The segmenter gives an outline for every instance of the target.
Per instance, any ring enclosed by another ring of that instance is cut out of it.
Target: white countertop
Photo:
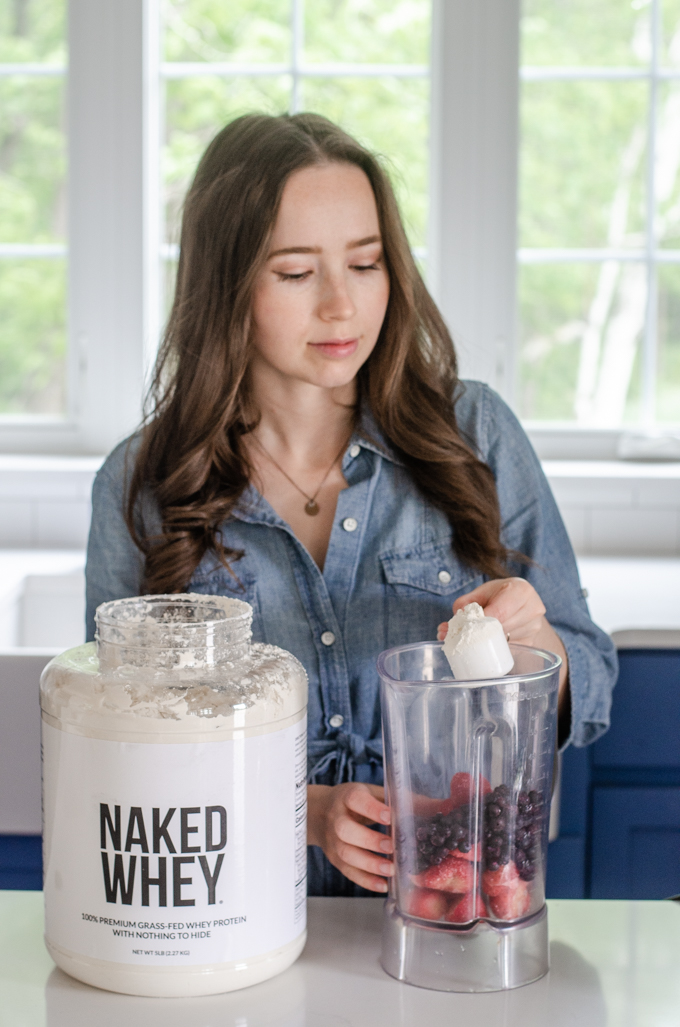
[[[260,985],[229,994],[198,999],[145,999],[107,993],[78,983],[55,968],[43,946],[42,894],[37,892],[0,892],[0,1026],[5,1027],[240,1027],[458,1027],[664,1027],[680,1025],[680,906],[672,902],[647,902],[551,900],[549,906],[552,970],[543,980],[511,992],[477,995],[458,995],[424,990],[392,980],[378,964],[382,899],[310,899],[309,904],[309,939],[301,959],[285,973]]]

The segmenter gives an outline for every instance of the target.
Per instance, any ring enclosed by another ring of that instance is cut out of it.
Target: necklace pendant
[[[315,499],[312,498],[308,500],[304,507],[304,512],[310,516],[317,515],[320,509]]]

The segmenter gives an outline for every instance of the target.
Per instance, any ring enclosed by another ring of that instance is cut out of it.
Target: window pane
[[[521,107],[520,216],[519,234],[521,247],[595,247],[644,245],[644,189],[647,95],[647,86],[637,82],[537,82],[523,84]]]
[[[665,65],[680,66],[680,0],[661,0],[662,40],[661,62]]]
[[[522,63],[526,65],[601,66],[646,64],[650,58],[649,0],[549,0],[524,0],[521,28]]]
[[[0,63],[46,62],[51,64],[64,65],[66,58],[66,0],[0,0]]]
[[[63,100],[65,84],[62,78],[18,76],[0,77],[0,242],[16,242],[27,243],[64,241],[66,234],[66,160],[63,121]]]
[[[166,115],[166,143],[164,157],[165,201],[166,213],[166,240],[178,243],[182,202],[202,152],[218,130],[238,115],[253,111],[274,114],[284,113],[290,105],[290,76],[225,78],[208,75],[167,81],[166,87],[167,94]]]
[[[291,0],[191,0],[164,0],[163,11],[165,26],[165,61],[213,61],[281,63],[289,60],[291,51],[290,22]]]
[[[66,242],[66,182],[65,75],[23,75],[0,77],[0,244],[36,245]],[[66,410],[66,263],[64,259],[15,259],[4,256],[0,260],[0,414],[63,416]],[[0,62],[55,65],[63,69],[66,63],[66,0],[0,0]]]
[[[658,276],[659,286],[659,338],[658,361],[657,417],[660,422],[680,424],[680,265],[660,267]]]
[[[307,3],[305,9],[305,60],[312,62],[385,63],[400,64],[404,63],[429,64],[431,0],[314,0]]]
[[[387,158],[386,166],[394,184],[412,247],[424,246],[426,241],[428,153],[429,85],[427,80],[386,77],[378,79],[351,78],[305,79],[303,89],[304,108],[324,115],[337,122],[371,149]]]
[[[521,416],[530,420],[565,421],[596,427],[616,427],[623,423],[636,423],[640,418],[641,376],[641,344],[645,322],[647,295],[646,271],[643,264],[611,261],[602,263],[524,265],[520,270],[521,343],[519,369],[519,408]]]
[[[65,326],[66,294],[66,272],[65,261],[58,259],[0,260],[0,414],[62,414],[65,408],[66,331]]]

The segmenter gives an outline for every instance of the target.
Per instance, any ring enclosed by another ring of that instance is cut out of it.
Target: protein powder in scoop
[[[513,668],[514,662],[501,623],[495,618],[485,616],[483,608],[474,601],[459,610],[449,621],[447,634],[442,646],[456,680],[478,680],[504,676]]]

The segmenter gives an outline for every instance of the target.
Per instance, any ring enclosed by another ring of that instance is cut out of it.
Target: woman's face
[[[255,355],[253,369],[281,379],[294,380],[326,388],[339,388],[351,383],[374,348],[385,316],[389,293],[389,281],[383,260],[379,223],[374,195],[366,174],[355,165],[338,163],[311,167],[292,174],[286,185],[272,236],[268,259],[256,285],[253,306]]]

